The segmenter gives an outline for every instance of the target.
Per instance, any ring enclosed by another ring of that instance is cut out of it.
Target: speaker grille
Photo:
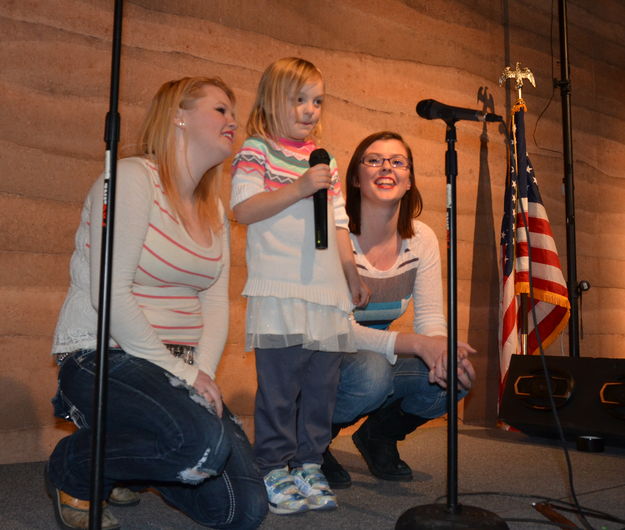
[[[545,361],[547,365],[559,418],[565,435],[569,439],[574,439],[578,436],[602,436],[607,444],[625,446],[625,359],[593,358],[578,358],[546,356]],[[558,436],[548,397],[546,379],[543,371],[541,357],[513,355],[502,397],[499,416],[502,421],[529,435],[552,437]]]
[[[551,406],[549,398],[547,379],[543,373],[534,372],[528,375],[519,375],[514,382],[513,386],[515,396],[520,399],[528,406],[535,409],[546,410],[550,410]],[[551,371],[549,379],[556,407],[559,408],[566,404],[572,396],[574,388],[574,380],[571,374],[559,372]]]

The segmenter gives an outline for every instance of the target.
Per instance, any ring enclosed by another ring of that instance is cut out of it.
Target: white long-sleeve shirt
[[[156,166],[145,158],[133,157],[119,161],[117,171],[110,323],[111,345],[117,345],[129,354],[149,360],[191,384],[195,381],[199,369],[214,377],[227,338],[228,328],[229,233],[223,207],[219,204],[224,225],[221,233],[214,235],[210,248],[202,247],[191,238],[168,201],[162,187]],[[70,262],[71,284],[57,324],[52,353],[96,348],[98,293],[99,287],[103,181],[102,175],[92,187],[85,201],[75,239],[76,247]],[[190,365],[170,353],[164,343],[196,346],[195,365]]]

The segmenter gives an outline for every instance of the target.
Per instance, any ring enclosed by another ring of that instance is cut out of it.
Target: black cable
[[[601,493],[604,492],[615,489],[624,488],[625,488],[625,483],[621,484],[619,484],[612,486],[601,488],[599,488],[585,492],[585,494]],[[564,503],[568,504],[573,505],[572,503],[567,503],[567,501],[561,500],[558,501]]]
[[[580,339],[584,340],[583,339],[583,311],[582,307],[583,293],[581,289],[580,289],[578,293],[579,305],[579,312],[580,318],[579,316],[580,328]]]
[[[563,529],[572,530],[580,530],[579,527],[545,520],[534,519],[530,518],[505,518],[505,522],[515,522],[537,524],[541,524],[547,526],[552,526]]]
[[[528,248],[529,301],[534,325],[534,330],[539,348],[542,366],[545,378],[550,405],[563,451],[565,456],[570,492],[578,511],[576,514],[584,526],[588,530],[594,530],[583,514],[575,491],[571,461],[563,430],[553,396],[553,391],[551,383],[550,374],[547,365],[538,326],[538,322],[533,294],[532,267],[531,253],[532,249],[530,236],[528,215],[524,208],[523,200],[519,200],[521,211],[523,217]]]
[[[593,509],[585,508],[583,506],[583,511],[585,515],[595,518],[603,519],[607,521],[625,524],[625,520],[619,518],[605,512],[598,511]],[[575,512],[575,508],[568,506],[562,506],[555,503],[550,503],[555,507],[562,511],[569,512]]]
[[[554,507],[564,511],[574,511],[576,508],[575,504],[563,500],[541,495],[514,493],[510,492],[481,491],[483,492],[471,492],[459,493],[460,496],[492,496],[513,497],[524,499],[538,500],[552,504]],[[607,521],[625,524],[625,520],[605,512],[598,510],[582,506],[582,511],[587,515],[594,518],[603,519]],[[608,489],[623,488],[625,484],[616,486],[595,491],[603,491]],[[434,502],[438,502],[444,497],[439,497]]]

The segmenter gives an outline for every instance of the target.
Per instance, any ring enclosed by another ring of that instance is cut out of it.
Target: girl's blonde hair
[[[314,81],[323,79],[320,70],[310,62],[300,58],[291,57],[280,59],[271,64],[263,73],[258,88],[255,102],[247,122],[246,131],[249,136],[259,136],[265,138],[275,138],[286,136],[284,123],[289,105],[293,105],[292,98],[305,85]],[[319,121],[311,132],[311,137],[318,137],[322,131]]]
[[[172,207],[181,218],[183,217],[180,198],[175,176],[177,169],[175,134],[175,120],[178,109],[192,109],[197,100],[203,97],[205,86],[213,86],[222,90],[234,106],[235,96],[231,89],[218,77],[183,77],[185,78],[164,83],[153,98],[139,134],[139,154],[149,156],[158,166],[161,183]],[[221,173],[218,166],[206,171],[194,191],[195,203],[199,218],[215,233],[220,231],[222,224],[218,211],[219,190],[221,182]]]

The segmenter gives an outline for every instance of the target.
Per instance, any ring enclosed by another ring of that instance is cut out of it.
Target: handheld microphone
[[[416,111],[419,116],[426,119],[442,119],[449,125],[461,120],[488,122],[494,122],[503,121],[502,117],[498,115],[490,113],[484,113],[476,110],[452,106],[443,104],[432,99],[421,100],[417,105]]]
[[[316,249],[327,249],[328,243],[327,208],[327,189],[319,189],[313,195],[314,221],[315,228],[314,231]],[[320,148],[311,152],[309,159],[309,166],[312,167],[319,164],[330,164],[330,157],[326,150]]]

